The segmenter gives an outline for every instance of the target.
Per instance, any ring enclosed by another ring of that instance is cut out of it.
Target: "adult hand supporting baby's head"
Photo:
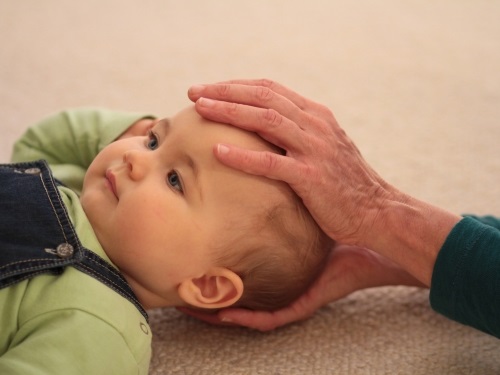
[[[238,308],[229,308],[221,310],[216,314],[210,314],[197,310],[193,310],[185,307],[177,309],[188,315],[212,324],[221,325],[243,326],[262,331],[269,331],[290,323],[306,319],[313,315],[315,311],[326,304],[340,299],[358,290],[373,287],[391,285],[423,286],[420,282],[403,270],[393,262],[369,250],[353,246],[337,245],[332,250],[327,263],[321,273],[306,293],[289,306],[276,311],[255,311]]]

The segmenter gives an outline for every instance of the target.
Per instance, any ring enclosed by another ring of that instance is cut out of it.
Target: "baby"
[[[30,129],[14,146],[13,164],[0,167],[0,217],[3,221],[0,235],[0,373],[95,373],[146,374],[150,357],[151,334],[145,309],[174,306],[214,309],[235,306],[257,309],[276,309],[287,305],[304,292],[321,268],[332,243],[318,227],[295,194],[284,183],[250,175],[225,167],[214,158],[212,148],[217,143],[224,142],[255,150],[280,151],[252,133],[202,119],[191,106],[169,119],[156,120],[151,116],[90,109],[69,111],[53,116]]]

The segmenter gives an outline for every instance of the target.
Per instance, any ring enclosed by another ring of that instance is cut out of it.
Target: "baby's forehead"
[[[164,118],[159,122],[171,127],[186,127],[186,130],[194,132],[203,132],[202,135],[209,136],[220,137],[220,141],[223,142],[227,139],[234,144],[240,143],[243,147],[247,147],[257,151],[268,151],[276,153],[284,153],[277,146],[273,145],[255,133],[245,130],[233,125],[225,123],[212,121],[204,118],[197,113],[194,105],[190,105],[171,117]]]

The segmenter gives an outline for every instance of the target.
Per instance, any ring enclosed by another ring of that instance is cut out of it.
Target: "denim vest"
[[[147,314],[123,276],[107,262],[96,254],[82,246],[71,222],[57,187],[60,183],[55,180],[45,160],[35,162],[0,165],[0,289],[43,273],[61,274],[66,266],[71,266],[95,278],[132,302],[148,321]]]

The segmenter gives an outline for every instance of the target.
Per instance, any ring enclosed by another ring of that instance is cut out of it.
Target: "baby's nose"
[[[134,180],[138,180],[144,177],[144,176],[147,171],[147,164],[146,158],[144,154],[138,150],[128,150],[123,155],[123,162],[127,165],[130,177]]]

